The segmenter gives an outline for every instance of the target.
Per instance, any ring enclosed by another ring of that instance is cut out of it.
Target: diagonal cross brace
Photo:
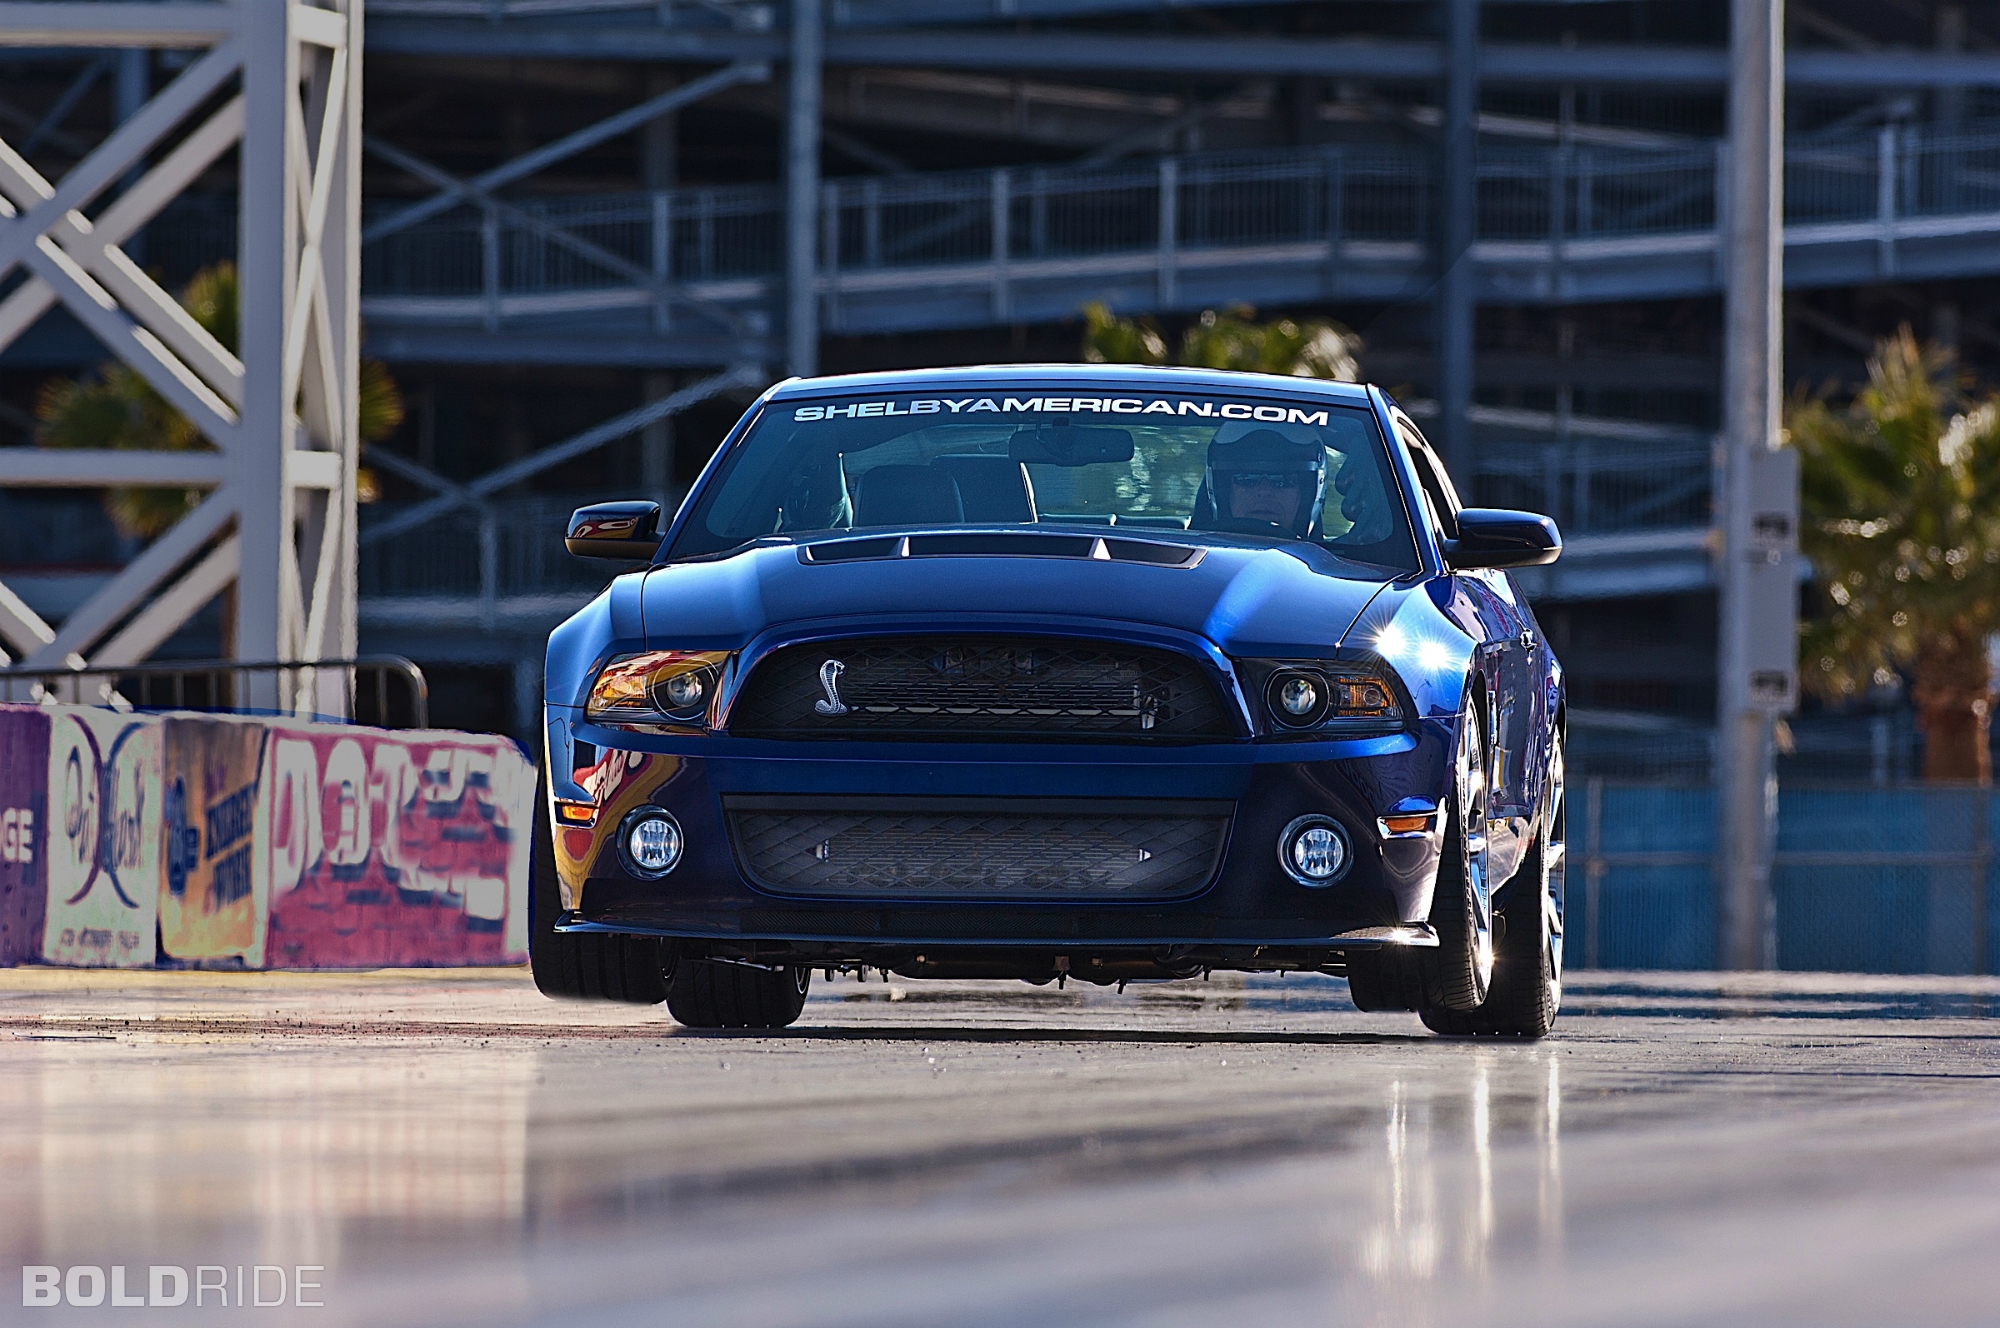
[[[661,298],[708,315],[741,336],[748,330],[742,317],[734,311],[690,295],[661,279],[655,274],[586,239],[495,196],[475,191],[472,196],[497,214],[621,276]],[[438,167],[410,153],[366,135],[362,143],[368,151],[418,177],[451,189],[465,183]]]
[[[83,324],[214,442],[226,449],[235,441],[242,369],[240,361],[205,332],[116,246],[240,135],[241,103],[239,98],[226,104],[136,183],[105,213],[103,231],[73,208],[49,217],[51,202],[76,193],[71,180],[112,148],[109,142],[54,186],[10,147],[0,142],[0,226],[27,227],[34,218],[47,218],[47,232],[31,236],[21,259],[32,279],[0,305],[0,345],[14,337],[59,298]],[[178,118],[157,114],[151,105],[126,125],[142,127],[154,143],[173,128]],[[196,86],[214,82],[213,69]]]
[[[482,509],[486,506],[484,496],[469,491],[466,486],[439,474],[425,466],[379,446],[364,444],[362,450],[363,457],[370,463],[439,494],[454,496],[459,504]]]
[[[215,390],[234,406],[240,404],[242,363],[189,318],[181,306],[134,267],[117,247],[148,222],[168,203],[234,145],[241,133],[244,107],[240,96],[226,104],[170,152],[81,232],[68,217],[56,229],[55,238],[85,268],[114,291],[129,310],[135,306],[148,315],[147,326],[178,354],[202,368]],[[0,346],[12,342],[58,301],[54,290],[39,280],[30,280],[0,302]],[[0,178],[12,173],[22,189],[41,198],[54,191],[33,169],[0,143]],[[9,188],[0,180],[0,194]]]
[[[59,134],[61,125],[76,108],[97,80],[114,67],[114,57],[106,55],[91,61],[77,76],[23,141],[20,149],[23,154],[32,153],[44,141]]]
[[[71,212],[86,205],[139,161],[171,127],[183,120],[237,71],[241,58],[236,42],[225,40],[183,73],[70,171],[52,193],[20,217],[0,222],[0,276],[22,261],[40,238]]]
[[[697,382],[669,396],[644,405],[461,486],[371,526],[359,536],[361,544],[372,544],[425,524],[442,514],[478,500],[549,468],[575,458],[731,388],[760,385],[766,376],[756,367],[742,366]]]
[[[760,82],[769,78],[770,65],[760,62],[738,62],[621,112],[467,180],[456,180],[438,193],[382,219],[363,231],[362,242],[367,244],[431,218],[474,196],[487,197],[495,190],[668,113],[743,82]]]

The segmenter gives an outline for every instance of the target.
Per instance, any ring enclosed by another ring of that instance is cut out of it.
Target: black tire
[[[1511,884],[1502,916],[1506,919],[1497,944],[1493,979],[1485,1003],[1469,1012],[1430,1008],[1421,1012],[1424,1023],[1436,1032],[1453,1035],[1538,1039],[1550,1033],[1560,1007],[1562,974],[1562,920],[1566,879],[1566,816],[1563,757],[1559,736],[1552,753],[1535,843]]]
[[[683,1026],[699,1029],[750,1028],[783,1028],[793,1023],[802,1011],[810,981],[810,968],[766,969],[740,963],[703,960],[685,960],[677,965],[665,995],[670,1015]]]
[[[567,934],[554,931],[560,903],[546,783],[539,783],[534,815],[529,922],[529,962],[536,986],[545,995],[556,998],[599,1000],[639,1004],[658,1004],[667,998],[667,946],[659,938],[610,934]]]

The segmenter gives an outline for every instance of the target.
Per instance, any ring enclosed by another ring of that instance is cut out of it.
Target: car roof
[[[987,387],[998,389],[1038,386],[1106,386],[1183,392],[1195,388],[1256,393],[1282,392],[1318,396],[1355,404],[1366,404],[1366,387],[1360,384],[1269,374],[1208,369],[1115,364],[1059,363],[969,366],[852,374],[786,380],[772,389],[771,399],[887,391],[957,390]]]

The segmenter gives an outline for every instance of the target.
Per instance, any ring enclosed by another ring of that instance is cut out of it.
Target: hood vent
[[[952,532],[944,533],[834,540],[799,547],[800,562],[811,565],[882,559],[957,556],[1047,557],[1135,563],[1164,567],[1191,568],[1200,562],[1205,552],[1203,547],[1089,535],[989,532]]]

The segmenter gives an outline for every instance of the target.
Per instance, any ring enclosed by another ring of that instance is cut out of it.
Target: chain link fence
[[[1991,973],[2000,965],[1992,923],[2000,898],[1993,847],[2000,824],[2000,794],[1975,787],[1927,784],[1900,787],[1780,786],[1773,882],[1778,966],[1782,969],[1882,973]],[[1630,782],[1592,776],[1572,786],[1567,956],[1578,967],[1689,969],[1712,968],[1718,952],[1714,790],[1706,785]]]

